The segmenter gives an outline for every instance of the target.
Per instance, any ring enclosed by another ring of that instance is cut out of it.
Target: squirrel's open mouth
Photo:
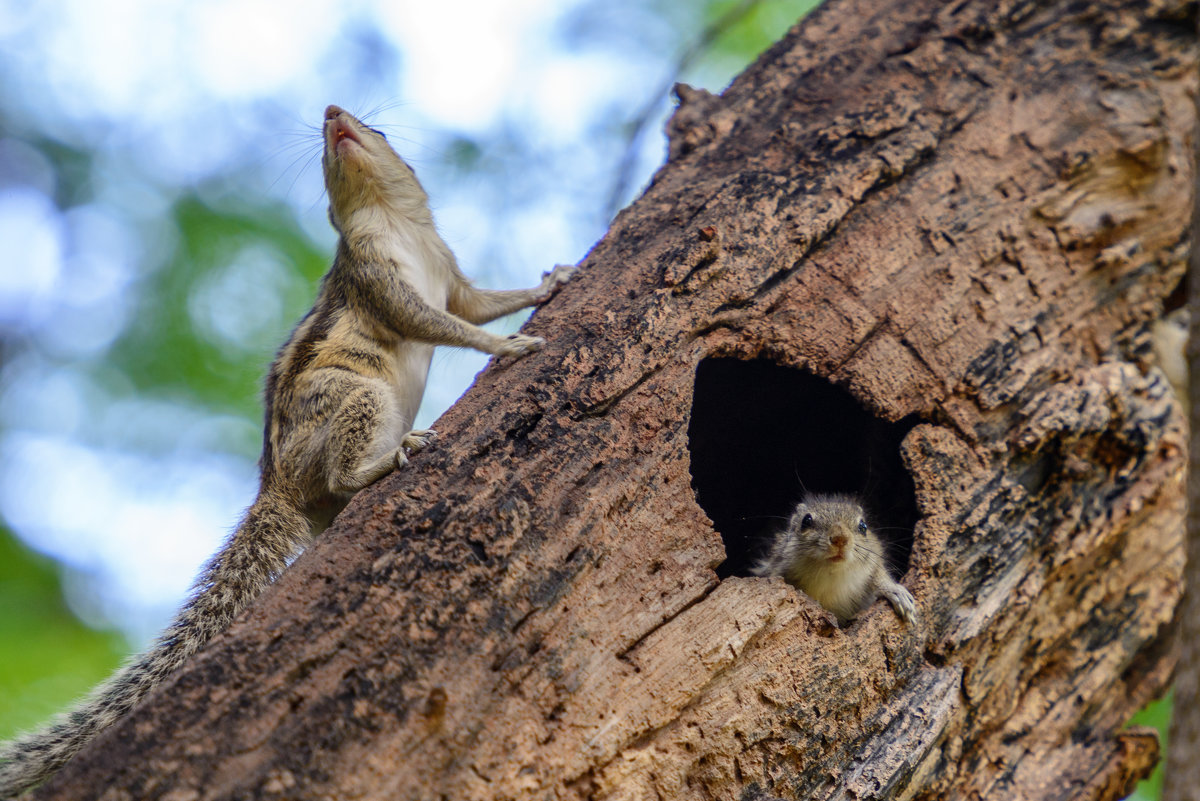
[[[354,128],[348,123],[340,119],[337,119],[332,122],[329,132],[332,141],[332,145],[335,150],[339,150],[345,141],[350,141],[360,146],[362,142]]]

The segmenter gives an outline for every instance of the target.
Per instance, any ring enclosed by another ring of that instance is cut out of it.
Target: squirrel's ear
[[[810,517],[811,513],[807,505],[802,502],[795,509],[789,520],[789,529],[797,531],[802,530],[802,524],[806,517]]]

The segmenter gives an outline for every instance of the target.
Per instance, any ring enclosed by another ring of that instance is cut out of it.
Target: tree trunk
[[[641,199],[619,216],[577,276],[527,327],[550,340],[545,352],[489,368],[438,424],[439,442],[363,494],[254,608],[128,718],[83,752],[37,796],[48,799],[380,798],[393,799],[1120,798],[1155,762],[1154,733],[1121,730],[1132,713],[1166,688],[1173,664],[1169,623],[1181,593],[1186,446],[1180,408],[1148,355],[1148,327],[1186,268],[1197,79],[1196,5],[1180,1],[832,0],[769,51],[719,98],[688,90],[671,127],[671,158]],[[845,628],[782,580],[746,577],[764,535],[805,489],[864,492],[922,615],[911,628],[878,603]]]

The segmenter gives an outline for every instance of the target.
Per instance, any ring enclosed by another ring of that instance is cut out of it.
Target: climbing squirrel
[[[547,299],[576,268],[556,266],[536,288],[507,291],[476,289],[461,273],[453,255],[436,230],[426,195],[413,172],[378,132],[335,105],[325,110],[322,161],[331,221],[339,236],[335,261],[322,281],[314,307],[302,319],[278,353],[265,382],[265,422],[259,494],[228,541],[204,567],[185,605],[148,651],[130,661],[73,710],[44,729],[0,746],[0,798],[10,798],[45,780],[96,734],[116,721],[229,623],[283,571],[290,559],[324,528],[358,491],[403,465],[436,436],[433,430],[410,430],[421,399],[435,345],[468,347],[495,355],[520,356],[541,348],[543,339],[524,335],[498,336],[477,326]]]
[[[883,544],[867,523],[862,506],[852,495],[808,495],[797,505],[783,530],[776,533],[766,556],[752,571],[757,575],[782,577],[835,615],[840,626],[845,625],[881,596],[889,600],[902,620],[911,623],[916,619],[916,605],[909,591],[892,579],[887,570]]]

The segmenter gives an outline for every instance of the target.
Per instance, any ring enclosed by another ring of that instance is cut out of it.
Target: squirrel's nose
[[[330,104],[325,111],[325,120],[331,120],[344,113],[343,109],[336,105]]]

